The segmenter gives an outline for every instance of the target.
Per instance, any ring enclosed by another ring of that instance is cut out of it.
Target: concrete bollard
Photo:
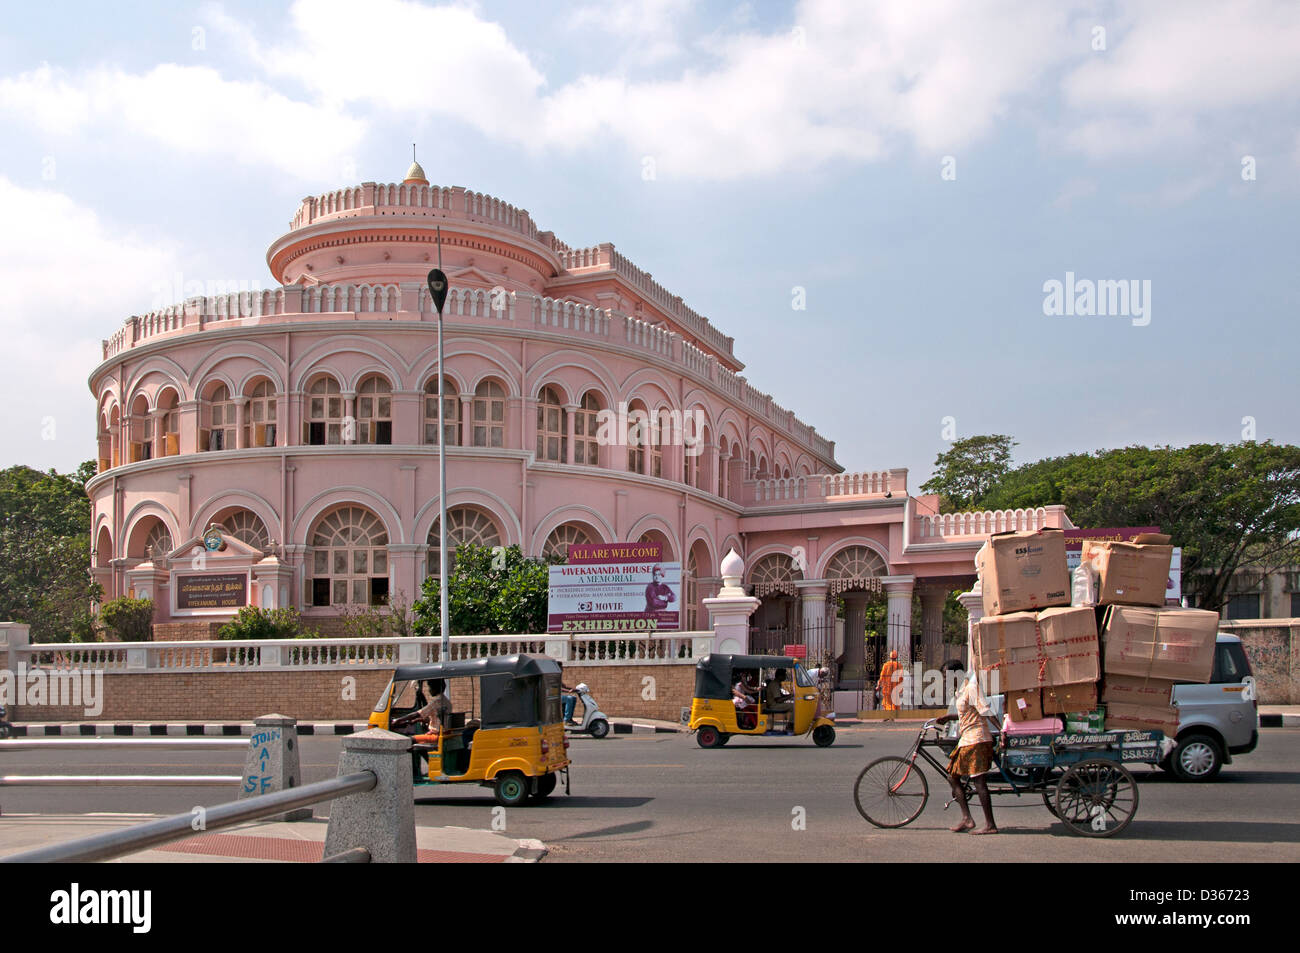
[[[295,718],[273,714],[257,717],[247,753],[243,777],[238,794],[238,800],[298,787],[301,783],[299,746]],[[266,819],[272,821],[293,821],[310,819],[314,812],[309,808],[300,808]]]
[[[413,789],[409,756],[410,738],[380,729],[372,729],[344,737],[339,769],[340,776],[368,770],[376,774],[377,784],[371,791],[342,797],[332,802],[323,856],[328,857],[359,847],[368,848],[373,862],[392,863],[413,863],[417,861],[414,816]]]

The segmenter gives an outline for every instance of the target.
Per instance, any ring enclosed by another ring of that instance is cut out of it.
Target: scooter
[[[609,734],[610,728],[610,723],[607,716],[600,710],[598,705],[592,697],[589,687],[584,683],[579,683],[573,691],[583,706],[584,711],[581,721],[576,724],[566,724],[566,731],[589,733],[594,738],[603,738]]]

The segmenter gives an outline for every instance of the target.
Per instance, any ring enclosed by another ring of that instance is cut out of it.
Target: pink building
[[[1060,512],[975,513],[936,517],[930,500],[909,496],[906,469],[843,474],[830,441],[747,383],[730,338],[607,244],[575,249],[537,226],[526,211],[484,194],[430,185],[416,163],[400,184],[363,183],[304,200],[266,255],[275,288],[192,300],[130,319],[107,341],[89,382],[98,403],[99,474],[92,479],[94,574],[110,597],[130,592],[155,599],[158,624],[228,618],[231,600],[269,607],[297,605],[306,617],[337,617],[343,607],[418,596],[421,580],[437,567],[438,490],[436,320],[424,279],[437,260],[434,227],[441,227],[443,265],[452,283],[445,322],[449,537],[540,554],[582,541],[659,541],[684,570],[683,628],[708,627],[701,601],[716,592],[720,560],[732,547],[745,558],[745,581],[764,602],[753,618],[752,647],[773,649],[793,640],[829,649],[836,630],[861,633],[868,599],[888,599],[892,646],[939,664],[938,622],[947,592],[974,583],[972,555],[991,530],[1068,524]],[[862,666],[862,639],[842,636],[837,648],[853,673]],[[224,549],[204,554],[201,537],[215,523],[226,533]],[[913,594],[920,594],[925,638],[910,633]],[[644,418],[662,423],[658,433],[639,433]]]

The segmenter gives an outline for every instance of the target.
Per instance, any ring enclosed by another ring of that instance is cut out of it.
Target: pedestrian
[[[956,718],[960,732],[957,745],[950,757],[948,775],[953,796],[961,812],[961,820],[949,830],[955,832],[969,831],[976,834],[993,834],[998,832],[993,816],[986,777],[992,766],[993,747],[992,736],[986,722],[994,714],[979,685],[977,673],[973,671],[956,697],[956,714],[946,715],[938,721],[944,723]],[[962,778],[969,778],[979,799],[985,818],[985,827],[977,830],[969,809]]]
[[[882,666],[881,673],[877,686],[880,690],[881,694],[882,709],[890,711],[899,710],[899,697],[903,679],[903,672],[901,664],[897,660],[898,654],[896,650],[891,650],[889,660]]]

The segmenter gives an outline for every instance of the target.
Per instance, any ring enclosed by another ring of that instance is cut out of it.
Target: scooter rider
[[[564,694],[562,698],[562,715],[563,719],[566,724],[576,724],[573,720],[573,714],[576,706],[577,698],[576,693],[579,688],[567,686],[561,680],[561,687]]]

